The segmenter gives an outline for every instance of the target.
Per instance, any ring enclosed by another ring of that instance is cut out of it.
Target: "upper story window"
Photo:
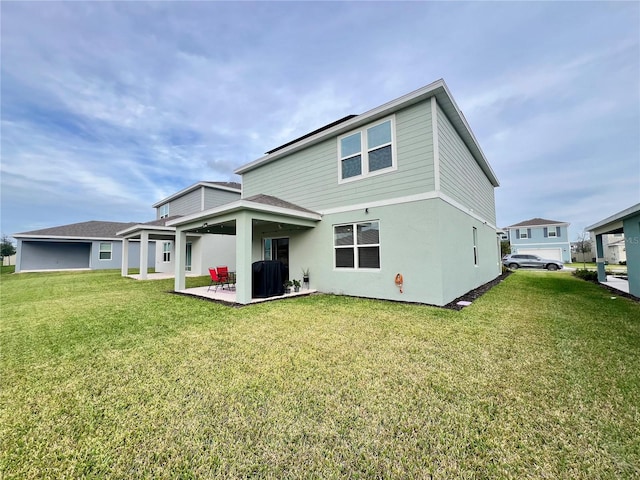
[[[519,238],[521,239],[525,239],[529,238],[527,232],[521,232]]]
[[[371,126],[366,127],[358,131],[347,134],[338,138],[339,174],[339,183],[360,179],[397,169],[394,140],[395,136],[395,127],[394,116]]]
[[[560,237],[561,233],[561,231],[560,227],[544,227],[543,231],[543,235],[546,239],[548,237],[555,238]]]
[[[112,243],[108,242],[101,242],[99,248],[99,259],[102,260],[111,260],[112,258]]]
[[[334,239],[335,267],[347,269],[380,269],[380,255],[379,224],[377,220],[372,222],[366,222],[334,226]]]
[[[168,203],[163,205],[159,208],[160,218],[167,218],[169,215],[169,205]]]

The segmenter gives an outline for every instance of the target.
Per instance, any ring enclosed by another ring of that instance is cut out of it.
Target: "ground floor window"
[[[364,222],[339,225],[334,226],[334,236],[335,268],[346,269],[380,269],[379,221],[372,221],[370,222]]]
[[[164,242],[163,245],[163,262],[168,264],[171,260],[171,242]]]
[[[108,242],[101,242],[99,248],[99,259],[102,260],[111,260],[112,258],[112,243]]]

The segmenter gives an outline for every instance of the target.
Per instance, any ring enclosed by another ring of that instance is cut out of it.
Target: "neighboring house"
[[[591,237],[596,239],[598,277],[599,281],[606,281],[604,250],[603,236],[609,234],[623,234],[625,239],[627,268],[628,273],[629,293],[640,298],[640,203],[632,206],[588,227],[587,230],[591,232]]]
[[[156,241],[155,258],[155,272],[175,272],[175,226],[166,226],[168,222],[184,216],[200,212],[239,200],[241,193],[241,184],[234,182],[198,182],[154,204],[156,211],[156,221],[131,225],[119,231],[118,235],[122,237],[125,244],[135,240],[141,243],[140,265],[147,263],[144,259],[150,255],[147,246]],[[208,275],[208,267],[223,265],[235,270],[235,240],[227,235],[217,234],[207,235],[196,234],[188,236],[185,246],[185,255],[182,263],[184,267],[183,272],[189,272],[194,275]],[[130,263],[123,257],[122,264],[122,274],[127,276]],[[140,267],[140,278],[146,278],[147,270]]]
[[[571,247],[568,234],[568,229],[569,223],[539,218],[534,218],[507,227],[511,246],[511,252],[515,254],[530,254],[539,256],[543,258],[559,260],[566,262],[571,262]]]
[[[127,275],[129,268],[140,268],[140,278],[146,278],[149,267],[158,272],[173,272],[175,268],[174,259],[175,227],[166,227],[166,221],[197,212],[240,199],[241,185],[234,182],[199,182],[153,205],[156,210],[156,220],[144,223],[127,223],[92,221],[15,234],[17,245],[16,272],[46,270],[83,269],[121,269],[123,275]],[[207,275],[207,267],[219,264],[228,264],[235,267],[235,242],[227,236],[218,235],[206,236],[196,235],[190,237],[186,248],[185,269],[195,275]]]
[[[603,244],[605,257],[605,261],[610,264],[618,264],[626,261],[626,244],[623,232],[611,234],[603,235]]]
[[[17,240],[16,255],[16,272],[51,270],[87,269],[95,270],[120,268],[122,263],[122,239],[117,236],[117,232],[135,224],[129,223],[98,221],[90,221],[15,234],[12,236]],[[140,246],[138,242],[130,245],[128,254],[129,266],[136,267],[140,265]],[[155,254],[155,245],[151,245],[152,259]],[[149,261],[149,267],[153,267],[153,263]]]
[[[288,265],[289,279],[301,279],[303,269],[310,269],[310,286],[317,291],[355,296],[442,305],[497,277],[500,273],[499,240],[497,236],[494,189],[499,183],[471,130],[442,79],[360,115],[351,115],[270,151],[264,156],[236,170],[242,177],[242,198],[232,203],[167,221],[167,226],[176,227],[176,263],[181,266],[185,261],[186,245],[193,236],[221,233],[235,236],[237,281],[236,302],[250,304],[252,297],[252,265],[255,261],[277,259]],[[185,290],[185,276],[182,268],[176,268],[175,290]],[[396,274],[402,274],[404,282],[401,289],[395,282]]]

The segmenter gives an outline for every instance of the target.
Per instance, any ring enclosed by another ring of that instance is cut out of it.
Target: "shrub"
[[[597,271],[593,271],[584,269],[576,269],[572,274],[577,277],[587,281],[597,282],[598,280],[598,275]]]

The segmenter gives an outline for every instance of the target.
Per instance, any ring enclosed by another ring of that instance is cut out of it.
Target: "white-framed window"
[[[101,242],[99,246],[99,260],[111,260],[112,258],[112,243],[110,242]]]
[[[478,264],[478,251],[477,232],[477,228],[475,227],[471,227],[473,228],[472,232],[473,238],[473,253],[474,265],[477,266]]]
[[[398,169],[395,151],[395,117],[392,116],[354,132],[349,133],[338,137],[339,183],[348,182],[391,171]]]
[[[380,269],[380,252],[379,221],[364,222],[336,225],[334,227],[334,266],[338,269]]]
[[[557,233],[555,229],[552,229],[548,231],[548,237],[557,237]]]
[[[171,251],[172,243],[170,242],[163,242],[163,262],[168,264],[171,260]]]
[[[169,215],[169,203],[162,205],[159,210],[161,220],[163,218],[167,218]]]
[[[519,238],[521,239],[525,239],[529,238],[527,232],[521,232]]]

